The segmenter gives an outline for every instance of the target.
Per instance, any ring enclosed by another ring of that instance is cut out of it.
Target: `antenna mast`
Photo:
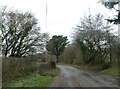
[[[46,1],[46,29],[47,27],[47,0]]]

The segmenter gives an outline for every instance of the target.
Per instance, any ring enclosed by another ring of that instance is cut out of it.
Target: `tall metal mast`
[[[46,30],[47,28],[47,0],[46,1]]]

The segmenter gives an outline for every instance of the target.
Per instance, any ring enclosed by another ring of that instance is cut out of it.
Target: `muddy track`
[[[58,66],[60,69],[61,73],[60,75],[55,77],[55,79],[50,87],[118,87],[117,84],[117,80],[115,78],[108,76],[101,75],[95,74],[93,74],[87,71],[80,70],[76,68],[68,66]]]

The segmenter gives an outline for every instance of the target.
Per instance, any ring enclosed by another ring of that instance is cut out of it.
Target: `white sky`
[[[80,18],[84,17],[83,16],[88,14],[89,7],[93,16],[96,13],[101,13],[106,17],[113,13],[114,12],[112,12],[104,7],[104,6],[97,2],[100,0],[47,0],[48,9],[47,10],[47,29],[46,26],[46,0],[0,0],[0,6],[4,6],[7,5],[9,9],[10,8],[20,10],[26,12],[24,11],[29,11],[33,13],[39,21],[42,33],[43,32],[47,32],[51,35],[50,36],[56,35],[60,35],[69,36],[69,40],[70,39],[70,35],[73,31],[73,29],[71,28],[75,27],[76,24],[79,23]]]

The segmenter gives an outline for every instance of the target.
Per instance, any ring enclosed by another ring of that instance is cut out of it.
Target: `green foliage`
[[[64,50],[66,45],[68,44],[67,39],[68,41],[67,37],[59,36],[56,35],[51,38],[53,39],[50,39],[46,46],[46,48],[50,53],[51,54],[56,56],[57,58],[57,63],[58,61],[58,57],[62,54]]]

